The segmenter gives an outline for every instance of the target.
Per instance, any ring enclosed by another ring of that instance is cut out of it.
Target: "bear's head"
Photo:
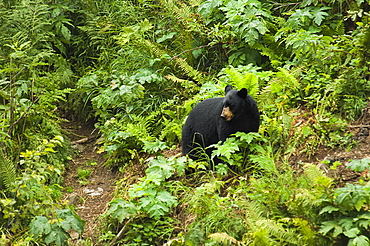
[[[240,90],[237,90],[233,89],[231,85],[229,85],[225,87],[225,94],[226,94],[223,101],[223,108],[220,117],[226,120],[226,121],[230,121],[241,112],[245,111],[246,99],[248,93],[247,89],[244,88]]]

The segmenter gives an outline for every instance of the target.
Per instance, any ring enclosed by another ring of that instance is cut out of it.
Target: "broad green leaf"
[[[85,221],[81,219],[78,215],[74,214],[71,210],[67,209],[62,209],[60,210],[56,210],[56,213],[59,219],[62,219],[61,223],[60,223],[62,228],[66,231],[70,231],[71,229],[72,228],[78,232],[78,233],[82,234],[84,229],[85,223]]]
[[[342,227],[337,223],[339,222],[333,221],[326,221],[324,222],[323,222],[320,228],[319,232],[324,235],[326,235],[331,231],[333,231],[333,236],[336,237],[343,232]]]
[[[231,140],[233,139],[228,138],[225,142],[220,145],[220,143],[209,147],[217,147],[216,149],[212,151],[212,158],[214,158],[216,156],[223,156],[227,158],[228,159],[230,159],[231,155],[236,152],[239,151],[239,147],[237,143],[234,141]]]
[[[147,19],[146,19],[143,21],[139,23],[141,32],[145,32],[149,30],[153,27],[149,20]]]
[[[217,11],[219,6],[223,5],[222,4],[222,0],[207,0],[199,6],[198,11],[200,14],[207,18],[209,16],[210,16],[213,11]]]
[[[147,173],[146,180],[148,182],[152,182],[156,185],[158,186],[162,184],[161,183],[165,180],[165,178],[162,172],[158,171],[159,172],[154,171],[157,169],[155,167],[148,175]]]
[[[162,156],[160,156],[154,159],[149,163],[149,167],[146,171],[147,176],[155,175],[152,177],[157,177],[158,179],[158,174],[162,175],[162,181],[169,178],[174,174],[175,170],[174,165],[174,161],[169,160],[166,158]]]
[[[320,215],[324,213],[329,213],[329,214],[335,211],[339,211],[339,208],[337,208],[333,206],[329,205],[330,206],[327,206],[322,209],[321,210],[319,213]]]
[[[51,232],[46,236],[44,240],[47,245],[50,245],[51,243],[55,243],[56,246],[61,246],[65,245],[66,240],[69,238],[69,234],[68,234],[61,228],[56,224],[53,224]]]
[[[357,228],[350,228],[352,229],[343,232],[343,234],[349,238],[355,238],[360,232],[361,231]]]
[[[123,199],[115,199],[109,203],[109,208],[107,212],[107,214],[111,216],[112,218],[116,219],[121,223],[122,223],[124,219],[128,219],[129,218],[137,213],[137,209],[135,205],[134,204]]]
[[[158,219],[162,216],[166,214],[165,213],[169,211],[169,208],[163,204],[154,204],[153,207],[152,205],[148,211],[148,212],[152,218],[157,219]]]
[[[51,231],[51,227],[47,218],[43,216],[36,216],[36,219],[31,222],[30,225],[30,233],[36,236],[37,237],[44,235],[48,235]]]
[[[225,164],[217,164],[219,165],[215,165],[217,166],[215,167],[218,174],[221,175],[225,175],[227,174],[229,169],[227,165]],[[232,165],[231,163],[230,165]]]
[[[352,199],[351,192],[349,191],[342,191],[341,194],[340,192],[336,198],[336,202],[339,204],[343,204],[347,202],[347,201],[351,201]]]
[[[174,205],[177,204],[177,198],[174,196],[173,196],[168,192],[164,190],[163,190],[159,192],[158,193],[156,197],[156,199],[160,200],[161,202],[166,203],[169,207]]]
[[[348,168],[354,171],[358,172],[362,172],[366,170],[366,169],[370,169],[370,158],[362,158],[364,159],[354,160],[350,161],[347,165],[347,169]]]
[[[343,229],[348,231],[349,230],[353,228],[354,226],[355,228],[354,222],[354,218],[347,217],[349,218],[344,218],[340,219],[339,223]]]
[[[319,27],[323,21],[328,14],[329,13],[323,11],[328,10],[331,8],[327,7],[321,7],[323,8],[318,7],[314,7],[312,10],[312,14],[314,18],[314,21]]]
[[[167,147],[166,143],[161,141],[157,139],[156,140],[155,142],[143,141],[144,145],[143,150],[148,153],[156,153],[167,148]]]
[[[169,39],[173,38],[173,36],[174,36],[178,33],[174,32],[171,32],[167,34],[162,36],[163,37],[158,38],[156,42],[159,43],[163,42]]]
[[[369,238],[363,235],[360,235],[354,238],[349,241],[348,246],[368,246],[370,245],[370,241]]]

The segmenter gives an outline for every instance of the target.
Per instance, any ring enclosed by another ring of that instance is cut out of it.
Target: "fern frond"
[[[315,186],[320,186],[326,188],[327,188],[331,187],[333,183],[333,179],[325,175],[322,170],[320,170],[318,166],[309,164],[305,165],[305,174],[308,179],[309,179],[309,182]]]
[[[187,63],[185,59],[180,58],[176,58],[175,61],[176,61],[176,65],[178,65],[184,73],[195,80],[195,81],[200,82],[200,84],[206,80],[204,75],[192,67]]]
[[[313,240],[314,240],[316,232],[312,229],[308,221],[304,219],[300,218],[285,218],[280,220],[294,225],[298,230],[302,236],[302,238],[305,242],[306,244],[311,245],[313,244]]]
[[[302,245],[302,237],[298,234],[296,230],[288,228],[283,227],[283,224],[277,222],[273,220],[267,219],[264,220],[256,221],[256,225],[266,230],[271,238],[276,240],[278,242],[288,242],[289,244]]]
[[[15,166],[13,162],[3,155],[3,153],[0,153],[0,182],[2,182],[7,189],[9,189],[16,179],[16,171]]]
[[[279,72],[276,74],[279,76],[281,76],[282,80],[288,85],[295,87],[293,88],[298,88],[299,86],[299,82],[294,75],[293,73],[292,75],[292,71],[289,71],[283,68],[279,68]]]
[[[193,81],[182,79],[179,78],[174,75],[169,75],[165,76],[165,78],[173,82],[180,84],[182,87],[187,88],[192,88],[192,89],[197,86]]]
[[[225,244],[233,244],[240,245],[240,242],[233,237],[229,235],[226,233],[214,233],[208,236],[208,237],[212,239],[213,241]]]

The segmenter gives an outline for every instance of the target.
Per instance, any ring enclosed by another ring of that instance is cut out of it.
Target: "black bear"
[[[182,151],[183,155],[187,155],[194,160],[199,159],[199,147],[204,148],[212,144],[216,144],[220,141],[225,141],[227,137],[239,131],[247,133],[252,132],[258,132],[260,121],[260,114],[255,100],[248,94],[247,89],[236,90],[232,88],[233,87],[229,85],[225,87],[225,98],[212,98],[204,100],[195,106],[190,113],[182,130]],[[205,151],[210,158],[212,149],[209,148]]]

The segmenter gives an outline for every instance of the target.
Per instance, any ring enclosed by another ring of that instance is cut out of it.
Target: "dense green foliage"
[[[83,232],[84,222],[62,200],[62,177],[71,155],[69,143],[61,128],[63,118],[94,121],[103,138],[99,151],[106,153],[107,165],[129,173],[134,165],[144,165],[145,175],[134,183],[118,182],[116,196],[110,203],[100,231],[100,244],[143,245],[244,245],[370,245],[369,180],[339,187],[316,166],[297,163],[292,167],[290,157],[298,154],[313,155],[319,146],[349,148],[355,144],[346,129],[347,123],[358,118],[366,105],[370,90],[369,78],[370,52],[370,7],[365,0],[305,0],[301,1],[233,0],[178,1],[170,0],[149,1],[113,0],[3,0],[0,7],[0,244],[29,245],[65,245],[71,231]],[[211,158],[196,162],[177,156],[165,158],[162,151],[176,148],[181,137],[181,128],[187,115],[196,103],[206,98],[220,96],[228,83],[239,89],[245,87],[256,100],[261,111],[261,128],[259,134],[237,134],[223,143],[217,144],[213,155],[225,161],[215,167]],[[368,170],[368,159],[350,162],[348,167],[356,171]],[[196,170],[186,177],[184,170],[190,166]]]

